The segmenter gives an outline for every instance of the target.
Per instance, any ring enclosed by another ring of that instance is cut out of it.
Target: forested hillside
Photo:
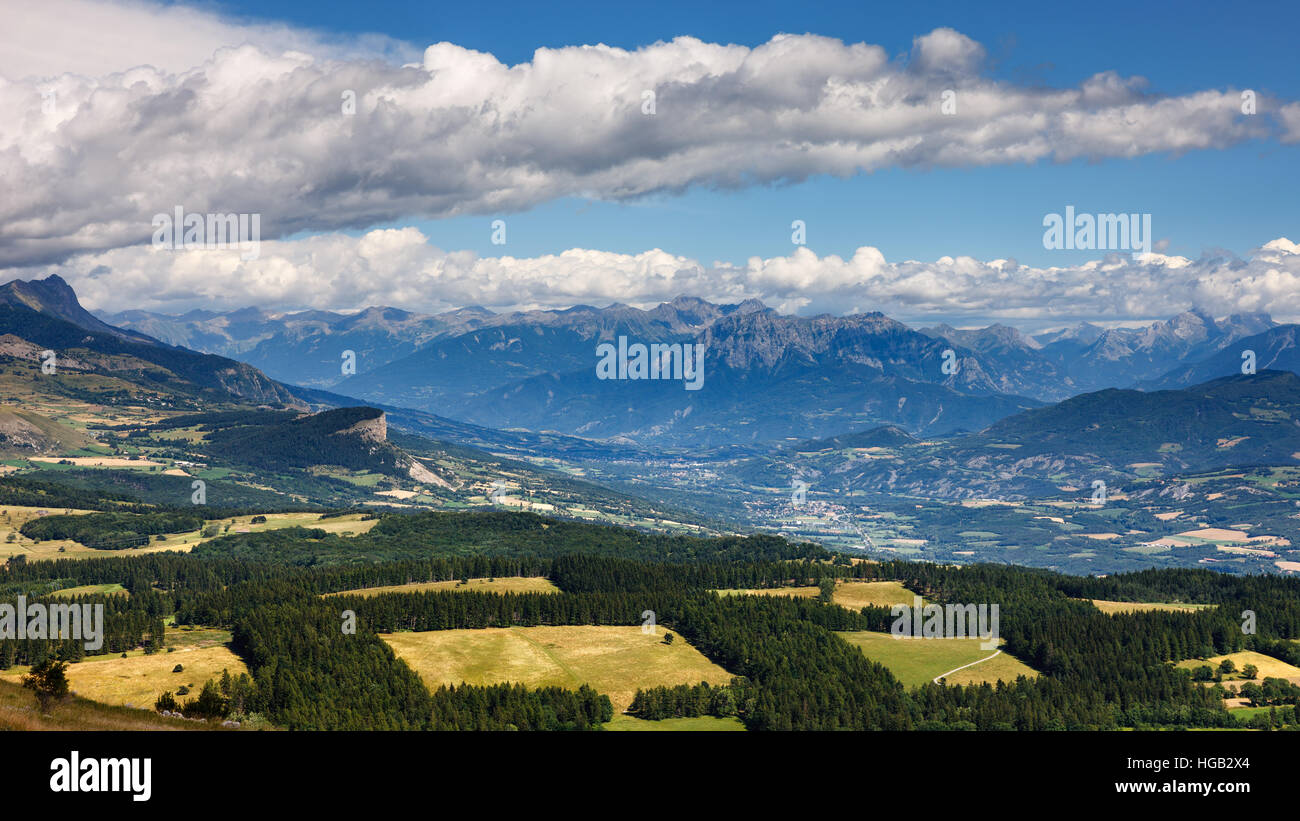
[[[1206,687],[1170,663],[1249,649],[1285,661],[1300,636],[1300,581],[1274,576],[1227,577],[1206,571],[1151,571],[1092,579],[1008,566],[954,567],[915,562],[851,563],[821,549],[772,537],[702,539],[666,537],[516,514],[389,514],[367,535],[346,539],[308,530],[227,536],[192,553],[12,564],[0,571],[0,588],[40,591],[54,578],[64,585],[121,584],[130,596],[83,598],[108,604],[110,652],[157,643],[163,622],[226,628],[251,674],[248,683],[215,688],[210,701],[223,698],[291,729],[579,729],[600,727],[608,718],[608,702],[592,691],[498,685],[430,688],[380,638],[395,631],[483,630],[542,625],[644,625],[646,611],[733,677],[727,684],[646,688],[633,703],[631,714],[646,720],[703,715],[738,718],[749,729],[1089,729],[1238,726],[1218,685]],[[714,590],[815,586],[833,580],[893,580],[929,603],[995,603],[1000,605],[1002,649],[1041,674],[997,684],[903,686],[888,669],[839,637],[839,631],[889,631],[892,615],[886,606],[847,608],[820,599],[764,595],[719,596]],[[501,577],[547,577],[560,592],[500,593],[447,589],[362,595],[370,587]],[[80,658],[77,642],[0,641],[0,665],[29,664],[50,656]],[[1196,602],[1210,606],[1194,611],[1152,611],[1107,615],[1086,599]],[[1268,702],[1279,708],[1281,725],[1292,725],[1300,686],[1269,678]],[[1242,631],[1242,612],[1256,613],[1254,632]],[[340,627],[354,617],[355,632]]]

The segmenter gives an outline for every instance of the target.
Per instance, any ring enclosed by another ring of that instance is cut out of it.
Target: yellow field
[[[722,589],[711,591],[723,596],[750,595],[775,596],[784,596],[802,598],[816,597],[819,593],[819,589],[814,586],[795,587],[760,588],[752,589]]]
[[[75,466],[90,467],[111,467],[120,468],[153,467],[163,466],[163,463],[147,459],[132,459],[121,457],[75,457],[71,456],[39,457],[29,457],[29,462],[50,463],[68,462]]]
[[[915,594],[896,581],[864,582],[860,581],[840,580],[833,594],[833,602],[849,609],[859,609],[868,605],[888,607],[897,604],[912,606]]]
[[[93,584],[61,589],[50,594],[54,598],[68,598],[79,596],[96,594],[101,595],[118,595],[129,596],[128,591],[120,584],[113,583],[109,584]]]
[[[837,583],[832,599],[834,603],[849,609],[857,610],[869,605],[888,607],[897,604],[913,605],[915,594],[896,581],[886,581],[870,582],[840,579]],[[786,596],[802,598],[813,598],[819,595],[819,588],[815,586],[746,589],[721,589],[713,591],[721,595],[753,595]]]
[[[661,685],[696,684],[704,680],[712,684],[726,684],[733,676],[707,659],[678,635],[671,646],[662,643],[664,630],[658,627],[654,634],[644,634],[639,626],[543,626],[527,627],[468,629],[392,634],[381,636],[432,690],[442,685],[518,682],[531,687],[558,686],[573,689],[584,683],[609,696],[617,714],[629,707],[637,689]]]
[[[1174,603],[1153,603],[1123,602],[1092,599],[1092,603],[1101,611],[1109,615],[1120,613],[1155,611],[1191,612],[1212,607],[1214,605]]]
[[[1244,541],[1249,538],[1249,534],[1240,530],[1220,528],[1203,528],[1186,531],[1176,534],[1180,537],[1186,537],[1214,541]]]
[[[28,554],[29,560],[39,557],[33,553],[51,552],[60,557],[67,557],[66,554],[58,554],[58,547],[85,550],[77,543],[69,540],[49,541],[38,543],[23,537],[18,531],[25,523],[37,517],[39,511],[43,511],[47,514],[85,514],[93,511],[59,508],[44,508],[17,506],[0,506],[0,558],[23,553]]]
[[[152,655],[130,654],[125,658],[115,655],[97,656],[69,665],[67,672],[71,691],[79,696],[107,704],[129,706],[139,709],[152,709],[156,698],[166,691],[174,692],[182,685],[188,685],[193,693],[178,700],[185,701],[197,696],[199,690],[209,678],[219,680],[224,668],[233,676],[248,672],[242,660],[224,645],[198,649],[187,648]],[[0,678],[17,682],[28,669],[16,667],[0,674]],[[171,672],[178,663],[185,668],[180,674]]]
[[[502,577],[491,580],[485,579],[469,579],[465,586],[459,580],[441,581],[364,588],[324,594],[326,596],[336,596],[357,594],[367,597],[388,593],[408,593],[434,591],[485,592],[496,593],[559,593],[559,589],[550,580],[543,577]]]
[[[644,720],[626,714],[616,713],[612,721],[604,725],[606,730],[640,732],[689,731],[698,732],[703,731],[716,732],[745,731],[745,727],[738,718],[723,718],[708,716],[689,718],[674,718],[658,720]]]
[[[1189,659],[1177,663],[1177,667],[1188,669],[1208,665],[1217,670],[1218,665],[1225,659],[1231,659],[1236,667],[1237,673],[1225,678],[1240,679],[1240,672],[1244,665],[1253,664],[1258,668],[1257,683],[1268,677],[1288,678],[1300,684],[1300,668],[1294,666],[1272,657],[1252,651],[1242,651],[1235,653],[1204,659]]]
[[[1013,681],[1019,676],[1036,677],[1038,673],[1017,659],[1003,652],[997,655],[981,647],[979,639],[947,639],[895,638],[889,633],[866,631],[837,633],[843,638],[860,649],[867,657],[884,665],[906,686],[919,686],[945,674],[945,684],[962,685],[999,681]],[[979,662],[955,672],[951,671],[973,662]]]
[[[16,554],[25,554],[29,561],[46,559],[132,556],[165,551],[188,552],[195,546],[216,537],[203,537],[200,530],[166,535],[162,541],[152,540],[146,546],[120,551],[110,551],[88,548],[72,540],[51,540],[36,542],[21,536],[17,531],[27,521],[36,516],[37,508],[9,507],[3,509],[9,516],[0,515],[0,560]],[[360,512],[322,520],[319,513],[265,514],[266,522],[252,524],[253,514],[206,522],[204,526],[218,525],[218,536],[249,532],[258,532],[298,526],[321,529],[334,534],[362,534],[378,524],[378,519],[363,520]],[[63,509],[48,509],[49,514],[63,514],[70,511]],[[9,532],[15,533],[15,542],[7,542]],[[75,514],[87,514],[96,511],[71,510]]]

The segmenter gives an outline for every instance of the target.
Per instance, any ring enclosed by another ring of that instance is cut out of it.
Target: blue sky
[[[1300,233],[1294,194],[1300,178],[1300,55],[1293,42],[1300,11],[1284,3],[909,3],[584,3],[289,2],[162,3],[158,0],[47,0],[15,8],[0,31],[0,103],[15,114],[0,121],[7,190],[0,190],[0,281],[59,273],[96,309],[356,308],[377,303],[430,312],[476,303],[498,310],[625,302],[646,307],[684,293],[728,303],[754,297],[788,313],[883,311],[904,321],[1058,327],[1075,321],[1141,324],[1196,306],[1217,316],[1257,310],[1300,321]],[[1071,206],[1080,214],[1149,214],[1154,255],[1044,248],[1044,219]],[[153,221],[183,206],[185,213],[258,215],[264,242],[257,253],[188,247],[157,254]],[[492,244],[493,220],[506,220],[508,243]],[[790,242],[795,220],[806,225],[806,247]],[[1257,96],[1254,114],[1241,108],[1244,89]],[[660,94],[657,112],[643,110],[647,93]],[[957,112],[939,103],[956,88]]]
[[[510,254],[533,256],[581,246],[632,254],[655,247],[708,262],[789,253],[791,220],[802,219],[808,224],[808,247],[820,254],[849,255],[860,245],[878,246],[890,261],[964,254],[983,259],[1010,257],[1029,265],[1073,264],[1096,254],[1043,250],[1041,219],[1072,204],[1081,212],[1151,212],[1155,238],[1169,240],[1167,253],[1193,257],[1222,248],[1241,254],[1270,239],[1297,234],[1294,186],[1300,179],[1300,147],[1252,141],[1226,149],[1115,159],[958,169],[884,170],[847,179],[819,176],[802,183],[729,192],[697,190],[624,204],[566,198],[508,216]],[[374,2],[363,7],[273,0],[217,6],[250,19],[275,19],[339,33],[374,31],[421,45],[445,40],[490,53],[508,64],[530,61],[536,48],[601,43],[629,49],[684,34],[715,42],[757,46],[779,32],[816,34],[881,45],[897,56],[907,54],[914,37],[947,25],[978,41],[989,51],[988,75],[1022,84],[1070,87],[1103,70],[1146,77],[1152,94],[1181,94],[1207,88],[1247,88],[1289,99],[1300,98],[1300,57],[1293,40],[1300,13],[1296,4],[1267,3],[1245,8],[1224,3],[1014,2],[991,5],[966,2],[706,4],[682,1],[655,4]],[[472,249],[486,256],[501,253],[489,240],[490,215],[413,221],[440,247]]]

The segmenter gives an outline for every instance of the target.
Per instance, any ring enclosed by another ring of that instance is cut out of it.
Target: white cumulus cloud
[[[536,50],[531,61],[511,66],[491,55],[440,42],[407,61],[404,46],[379,38],[340,41],[283,26],[243,23],[182,7],[75,0],[42,0],[8,14],[0,33],[0,244],[0,266],[25,266],[142,243],[151,236],[151,217],[182,205],[188,212],[261,213],[264,237],[358,229],[410,219],[519,211],[565,196],[620,200],[702,186],[733,187],[796,181],[821,173],[845,176],[891,167],[977,166],[1225,148],[1249,139],[1296,133],[1294,110],[1261,103],[1259,116],[1242,115],[1239,91],[1225,87],[1166,97],[1146,89],[1141,79],[1102,73],[1070,88],[1030,87],[992,79],[983,72],[984,48],[959,32],[943,28],[917,37],[910,55],[894,60],[880,46],[811,35],[781,35],[753,48],[682,37],[629,50],[596,45]],[[955,94],[955,114],[940,108],[947,90]],[[347,93],[355,94],[355,115],[344,114]]]
[[[903,321],[977,324],[999,320],[1033,329],[1083,320],[1118,323],[1161,319],[1195,306],[1217,315],[1264,310],[1281,321],[1300,321],[1300,246],[1281,237],[1241,258],[1213,254],[1195,259],[1151,253],[1138,258],[1118,253],[1076,265],[1035,268],[1004,259],[983,261],[964,255],[931,261],[888,261],[876,247],[861,247],[851,257],[820,256],[802,246],[786,256],[748,259],[744,264],[706,263],[657,249],[632,255],[580,248],[538,257],[482,257],[470,251],[445,251],[429,244],[421,230],[409,228],[374,230],[360,236],[324,234],[288,241],[263,241],[256,259],[243,259],[239,250],[167,250],[138,246],[78,255],[58,265],[2,270],[0,280],[61,274],[89,307],[109,311],[139,308],[177,314],[196,307],[218,310],[254,306],[270,309],[308,308],[345,310],[380,304],[429,313],[478,303],[497,310],[563,307],[621,302],[647,307],[683,294],[732,303],[754,297],[785,312],[845,314],[878,310]]]

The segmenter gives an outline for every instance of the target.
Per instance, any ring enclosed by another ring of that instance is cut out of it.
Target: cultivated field
[[[714,684],[728,683],[732,675],[703,656],[678,635],[670,646],[663,643],[664,630],[658,627],[654,634],[644,634],[639,626],[543,626],[527,627],[468,629],[392,634],[381,636],[432,690],[442,685],[517,682],[533,687],[558,686],[573,689],[584,683],[609,696],[617,714],[629,707],[637,689],[661,685],[694,684],[704,681]]]
[[[860,649],[867,657],[884,665],[906,686],[919,686],[942,674],[949,673],[944,679],[947,684],[966,684],[1014,680],[1021,675],[1032,677],[1037,675],[1036,671],[1004,652],[993,657],[993,651],[981,648],[979,639],[952,639],[894,638],[891,634],[871,631],[839,632],[842,638]],[[973,662],[979,663],[952,673],[948,672]]]
[[[29,457],[29,461],[48,464],[66,463],[81,467],[141,468],[156,467],[162,467],[164,463],[146,459],[134,459],[119,457],[78,457],[74,456],[40,457]]]
[[[482,592],[497,593],[559,593],[559,589],[548,579],[541,577],[502,577],[494,579],[469,579],[467,584],[462,584],[460,580],[454,580],[373,587],[323,594],[327,596],[334,596],[358,594],[367,597],[388,593],[408,593],[434,591]]]

